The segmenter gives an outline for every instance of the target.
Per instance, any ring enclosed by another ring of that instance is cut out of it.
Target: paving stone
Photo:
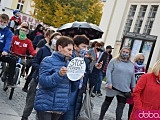
[[[25,82],[25,79],[23,78],[21,78],[21,84],[17,86],[17,87],[14,92],[12,100],[9,100],[8,98],[9,94],[9,90],[5,92],[5,91],[2,90],[3,82],[0,81],[0,104],[1,104],[0,106],[3,106],[3,102],[5,102],[13,111],[7,111],[7,113],[12,113],[14,111],[16,112],[16,115],[5,114],[0,112],[0,120],[4,120],[2,119],[5,118],[12,116],[12,119],[3,119],[6,120],[19,120],[19,116],[21,116],[25,105],[26,93],[22,91],[22,88]],[[95,96],[97,97],[92,98],[92,101],[94,105],[93,114],[93,116],[94,120],[98,120],[98,119],[100,112],[101,106],[104,100],[105,96],[105,89],[104,84],[103,82],[102,88],[102,92],[103,96],[99,97]],[[104,120],[115,120],[115,114],[116,104],[117,102],[115,98],[106,113]],[[128,105],[126,105],[123,114],[123,116],[122,120],[127,120],[127,116],[128,112],[127,113],[128,107]],[[29,120],[35,120],[36,111],[35,113],[34,109],[31,115],[30,114]],[[4,109],[3,109],[4,111],[6,110]],[[0,109],[1,111],[1,107]]]

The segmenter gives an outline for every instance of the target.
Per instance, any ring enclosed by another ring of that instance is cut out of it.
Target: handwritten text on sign
[[[72,59],[69,63],[67,67],[67,75],[70,80],[74,81],[78,80],[83,76],[85,72],[86,66],[84,59],[79,57],[75,57],[77,58]]]

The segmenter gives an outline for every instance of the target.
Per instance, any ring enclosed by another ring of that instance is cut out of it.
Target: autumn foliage
[[[101,19],[102,11],[103,4],[99,1],[101,0],[33,0],[34,2],[34,4],[30,7],[34,7],[36,12],[32,13],[32,16],[42,21],[46,24],[51,25],[55,27],[59,27],[64,24],[67,23],[75,21],[85,21],[91,23],[93,23],[99,25],[100,19]]]

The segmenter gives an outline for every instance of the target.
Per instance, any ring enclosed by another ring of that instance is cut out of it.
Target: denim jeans
[[[106,75],[106,73],[105,73],[101,71],[100,70],[99,77],[99,78],[97,82],[96,89],[97,93],[101,93],[101,87],[102,81]]]
[[[97,69],[95,66],[92,71],[92,73],[90,73],[89,78],[89,86],[90,90],[94,87],[93,93],[95,93],[96,92],[97,82],[99,79],[99,75],[100,69]]]

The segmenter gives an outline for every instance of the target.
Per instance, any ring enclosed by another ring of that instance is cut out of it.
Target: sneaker
[[[92,92],[91,97],[95,97],[96,95],[97,94],[93,93]]]
[[[97,93],[98,98],[99,97],[103,95],[102,93]]]

